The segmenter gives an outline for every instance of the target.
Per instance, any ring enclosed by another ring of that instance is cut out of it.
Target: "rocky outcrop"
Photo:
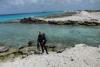
[[[11,59],[16,58],[14,57],[19,57],[24,58],[28,56],[29,55],[33,54],[36,49],[36,47],[34,45],[33,47],[34,41],[29,41],[28,44],[17,49],[18,48],[9,48],[5,46],[0,46],[0,60]],[[10,57],[10,58],[9,59],[9,57]]]
[[[71,16],[76,14],[76,12],[62,12],[64,13],[60,13],[47,16],[44,16],[44,18],[57,18],[60,17],[58,18],[62,17]]]
[[[46,23],[46,21],[35,18],[34,18],[28,17],[30,18],[25,18],[20,20],[20,23],[27,23],[32,24],[30,23],[41,24]]]
[[[6,52],[10,49],[8,47],[4,46],[0,46],[0,53]]]
[[[95,21],[75,21],[69,20],[67,21],[48,21],[48,24],[61,25],[79,25],[92,26],[96,26],[100,25],[100,23]]]
[[[2,60],[9,59],[7,60],[12,59],[13,59],[17,57],[24,58],[25,58],[30,55],[35,54],[42,54],[40,53],[42,52],[37,50],[37,46],[35,44],[33,39],[31,42],[30,40],[27,44],[27,45],[22,46],[19,48],[18,49],[14,48],[9,48],[5,46],[1,46],[0,49],[0,60]],[[57,50],[56,46],[47,46],[49,52],[50,51],[57,52]]]
[[[54,46],[46,46],[50,49],[52,50],[50,51],[54,51],[54,52],[58,50],[56,48],[58,47]]]
[[[47,56],[46,54],[40,55],[30,55],[30,56],[23,59],[17,59],[14,61],[13,62],[9,61],[0,63],[0,67],[8,67],[6,66],[11,67],[100,67],[100,49],[96,47],[88,46],[84,44],[79,44],[74,47],[72,48],[66,48],[64,52],[63,50],[63,52],[58,54],[59,53],[50,52]]]
[[[78,21],[72,20],[58,20],[60,21],[52,20],[47,20],[44,18],[45,19],[41,18],[43,19],[39,18],[34,18],[28,17],[30,18],[25,18],[17,20],[8,21],[7,23],[19,23],[32,24],[48,24],[61,25],[79,25],[92,26],[96,26],[100,25],[100,23],[97,19],[83,20],[76,20]]]

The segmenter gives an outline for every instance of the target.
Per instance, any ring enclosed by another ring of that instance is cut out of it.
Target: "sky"
[[[62,11],[67,10],[65,11],[73,10],[77,10],[92,9],[100,9],[100,0],[0,0],[0,14],[6,14],[21,13],[25,13],[36,12],[51,11]]]

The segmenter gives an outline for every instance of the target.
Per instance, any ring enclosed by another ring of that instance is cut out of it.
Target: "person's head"
[[[40,36],[41,34],[43,33],[39,31],[40,32],[38,32]]]
[[[45,33],[42,33],[43,36],[45,36]]]
[[[42,33],[42,35],[45,35],[45,33]]]

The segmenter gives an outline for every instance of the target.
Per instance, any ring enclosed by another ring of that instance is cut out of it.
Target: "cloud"
[[[94,3],[92,2],[98,2],[99,1],[100,3],[100,0],[0,0],[0,2],[4,4],[5,5],[10,5],[23,6],[24,4],[24,6],[28,4],[44,4],[49,3],[47,4],[56,3],[70,3],[75,2],[73,3],[84,2],[88,2],[86,1]]]
[[[91,7],[91,8],[94,7],[98,7],[96,6],[94,5],[96,4],[97,5],[98,2],[100,5],[100,0],[0,0],[0,10],[1,14],[3,12],[18,12],[27,11],[25,12],[30,11],[34,11],[49,10],[49,9],[52,10],[50,9],[55,10],[61,10],[68,9],[72,9],[77,8],[75,9],[80,8],[81,8],[80,6],[82,6],[83,9],[84,6],[84,8]],[[100,6],[99,4],[98,6]]]

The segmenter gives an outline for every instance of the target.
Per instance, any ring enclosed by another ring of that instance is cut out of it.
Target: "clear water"
[[[56,25],[40,24],[19,24],[15,23],[17,24],[0,24],[0,42],[13,47],[19,47],[23,45],[26,45],[28,41],[33,40],[34,40],[36,44],[36,42],[38,34],[38,31],[44,32],[46,33],[47,41],[48,39],[47,45],[51,45],[64,46],[70,46],[74,44],[78,44],[82,43],[94,46],[99,45],[100,45],[100,26],[94,27],[96,26],[88,26],[90,27],[82,26],[72,26],[60,25]]]

